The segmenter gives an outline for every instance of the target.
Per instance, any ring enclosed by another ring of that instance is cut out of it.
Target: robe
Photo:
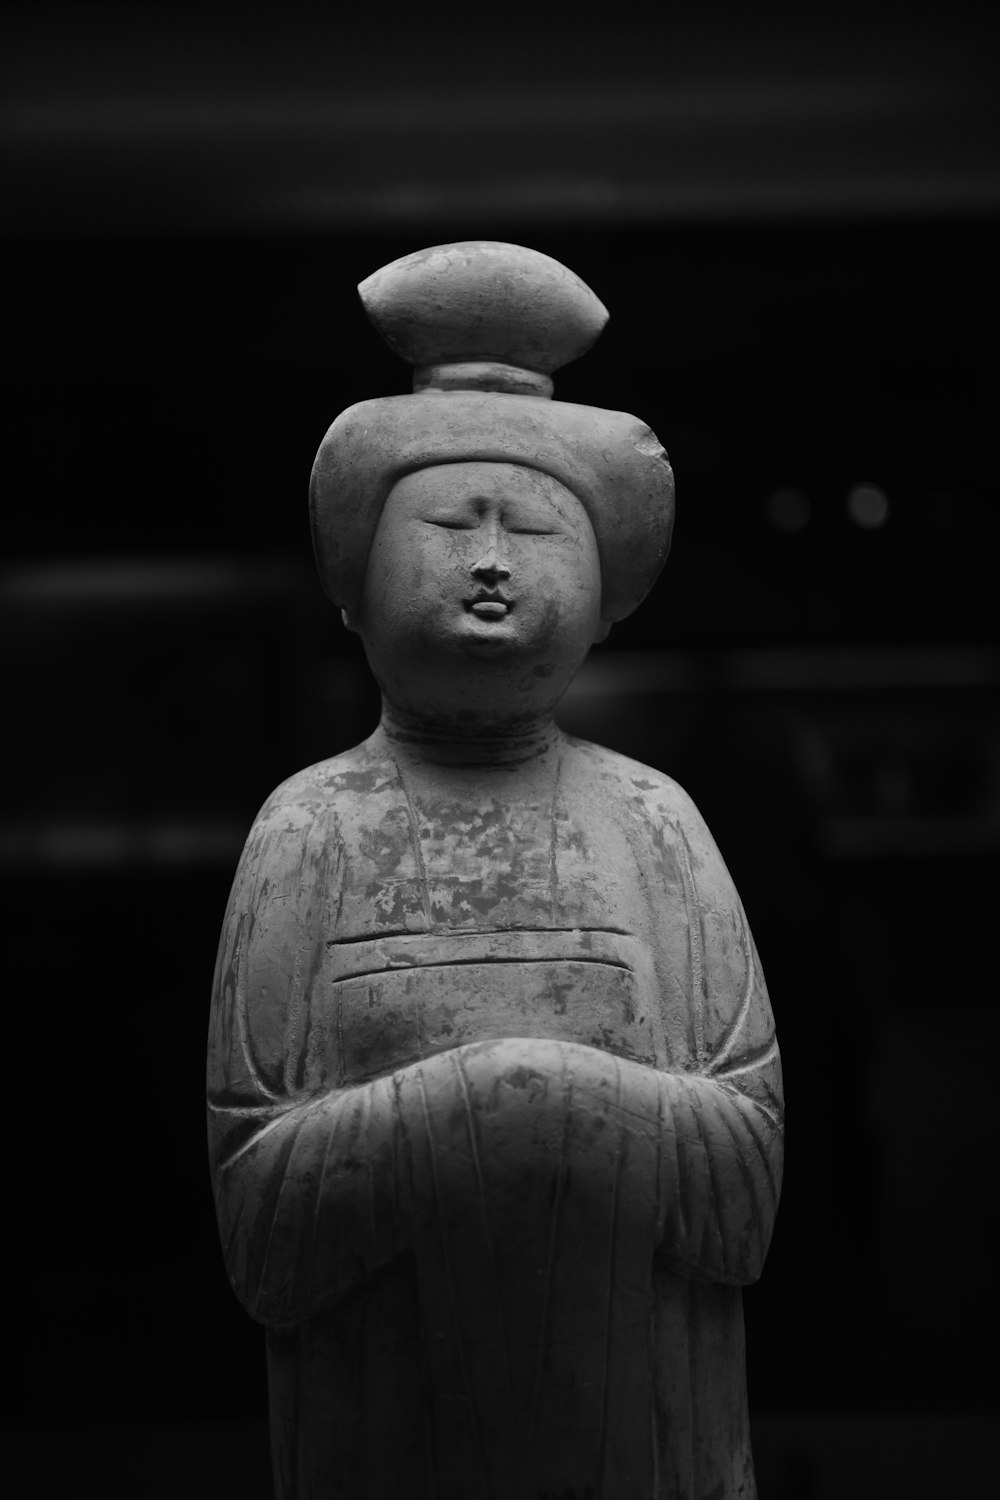
[[[602,748],[561,736],[549,795],[523,798],[514,774],[504,795],[449,792],[447,781],[404,774],[382,729],[357,748],[293,776],[266,802],[251,831],[233,886],[215,975],[208,1066],[210,1159],[223,1250],[230,1281],[247,1311],[267,1327],[274,1485],[280,1500],[737,1500],[755,1496],[747,1416],[741,1287],[760,1276],[777,1209],[783,1148],[780,1063],[766,988],[742,906],[717,849],[689,797],[668,777]]]

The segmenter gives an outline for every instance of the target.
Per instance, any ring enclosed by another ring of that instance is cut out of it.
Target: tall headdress
[[[340,606],[356,610],[361,598],[368,554],[382,508],[394,483],[405,474],[436,465],[473,460],[505,462],[541,470],[557,479],[581,500],[595,532],[602,567],[602,617],[611,622],[630,614],[647,594],[667,557],[673,520],[674,486],[668,458],[651,430],[633,415],[552,400],[552,373],[590,348],[607,320],[607,310],[585,284],[557,261],[524,247],[493,241],[470,241],[434,247],[403,257],[377,271],[358,287],[365,311],[391,348],[414,366],[414,394],[369,400],[350,407],[335,420],[321,444],[311,476],[311,518],[317,562],[326,593]]]

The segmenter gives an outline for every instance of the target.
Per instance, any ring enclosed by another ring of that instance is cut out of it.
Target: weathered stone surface
[[[373,273],[358,288],[366,312],[392,349],[417,368],[456,362],[493,361],[548,375],[587,352],[607,323],[608,311],[590,289],[566,267],[537,251],[500,242],[470,241],[432,247],[407,255]]]
[[[398,428],[433,432],[432,403],[445,436],[434,460],[384,477],[387,460],[371,427],[372,455],[350,434],[357,488],[383,486],[369,545],[353,558],[363,577],[342,601],[383,691],[383,722],[361,746],[291,777],[262,807],[238,869],[219,951],[209,1048],[210,1153],[224,1253],[236,1294],[267,1329],[276,1491],[281,1500],[318,1496],[608,1500],[733,1500],[754,1495],[747,1419],[740,1287],[760,1274],[773,1226],[781,1175],[781,1072],[767,992],[744,912],[718,851],[689,797],[667,776],[559,732],[552,711],[592,643],[608,631],[606,547],[588,487],[505,437],[505,402],[559,405],[503,392],[476,392],[481,409],[443,392],[402,398]],[[337,487],[320,486],[315,525],[334,531],[350,507]],[[673,487],[664,457],[653,458],[661,501],[657,534],[664,555]],[[462,442],[467,412],[478,435],[493,409],[497,437],[487,457]],[[644,532],[622,524],[640,573]],[[566,407],[565,445],[583,421]]]

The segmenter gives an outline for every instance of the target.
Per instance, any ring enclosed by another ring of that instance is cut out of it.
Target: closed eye
[[[441,517],[424,517],[424,523],[441,529],[455,531],[478,530],[479,522],[472,520],[468,521]],[[563,532],[558,529],[528,527],[508,526],[503,529],[510,535],[549,536],[562,536]]]

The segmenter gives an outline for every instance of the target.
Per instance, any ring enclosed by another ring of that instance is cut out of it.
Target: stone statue
[[[608,316],[590,289],[552,259],[514,245],[472,241],[425,250],[384,267],[359,288],[367,312],[391,346],[416,366],[415,394],[363,402],[340,414],[320,446],[310,490],[317,561],[325,588],[361,640],[384,697],[380,727],[361,745],[293,776],[268,799],[252,829],[233,886],[217,966],[208,1056],[211,1163],[225,1262],[238,1298],[267,1331],[275,1489],[281,1500],[597,1500],[747,1500],[755,1494],[748,1430],[741,1287],[759,1277],[774,1223],[781,1174],[782,1106],[779,1058],[763,976],[739,898],[705,823],[669,776],[559,732],[552,711],[592,645],[642,601],[666,558],[673,514],[672,469],[652,432],[632,415],[551,401],[551,372],[587,349]]]

